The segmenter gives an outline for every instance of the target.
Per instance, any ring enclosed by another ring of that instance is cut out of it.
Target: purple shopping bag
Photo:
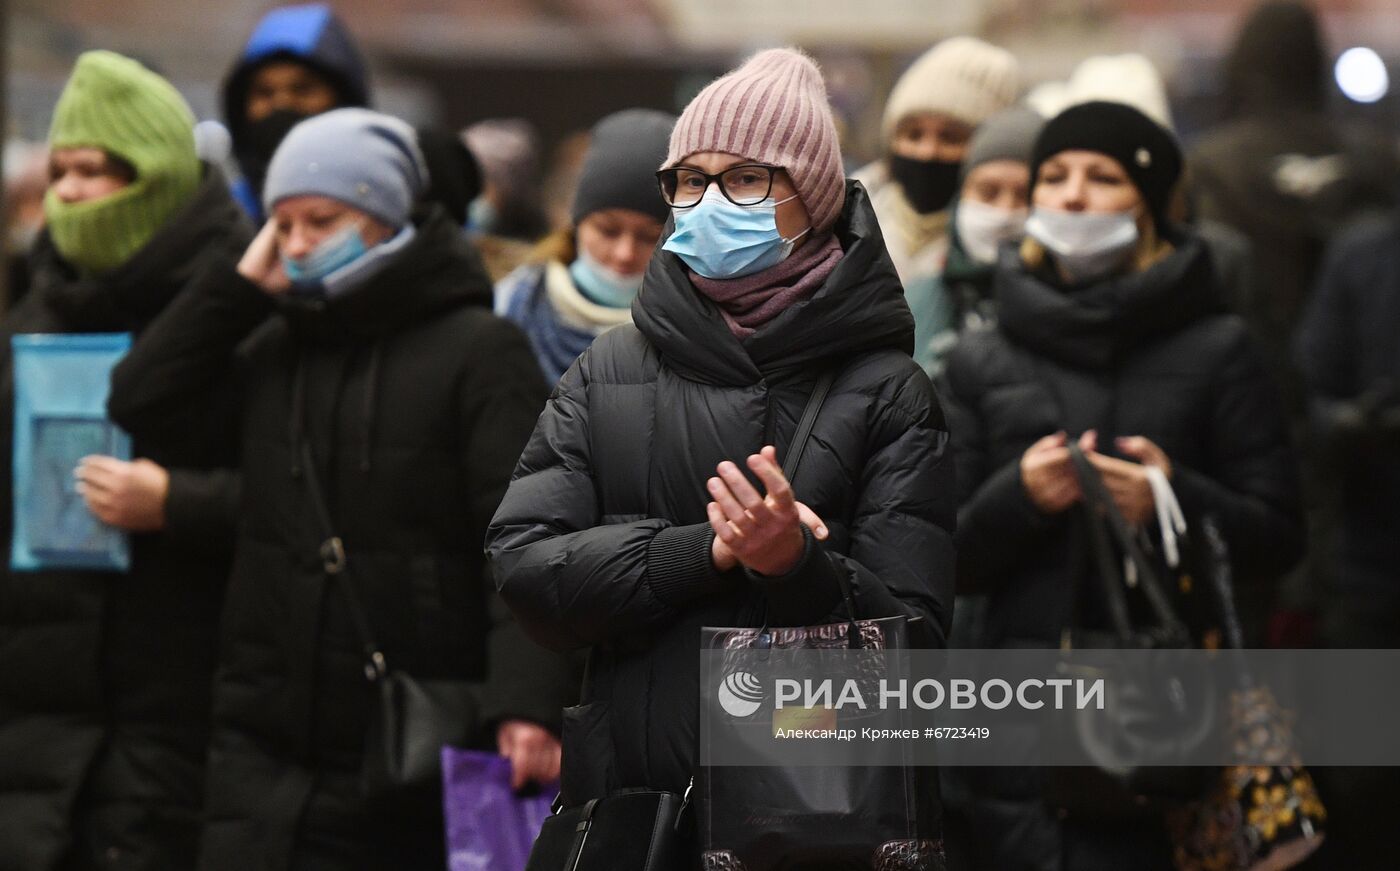
[[[510,762],[494,753],[444,747],[442,751],[443,791],[449,871],[524,871],[533,843],[551,812],[551,805],[559,787],[555,783],[530,796],[518,796],[510,787]]]

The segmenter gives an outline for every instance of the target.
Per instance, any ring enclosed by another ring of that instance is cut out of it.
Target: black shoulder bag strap
[[[836,369],[832,368],[824,371],[819,377],[805,407],[783,465],[784,474],[791,486],[795,484],[797,473],[811,436],[812,429],[837,375]],[[845,572],[837,570],[836,575],[848,616],[848,647],[855,649],[861,648],[861,639],[854,604],[854,595]]]
[[[782,465],[784,476],[795,492],[796,477],[809,442],[812,430],[837,376],[837,368],[831,368],[821,372],[807,401]],[[854,605],[854,595],[845,573],[837,570],[837,577],[848,618],[848,646],[859,649],[861,640]],[[767,617],[765,612],[764,624],[759,633],[755,646],[762,648],[771,645],[771,638],[768,633]]]
[[[384,655],[375,639],[364,605],[349,573],[343,540],[335,533],[309,440],[302,434],[300,448],[302,469],[321,532],[322,540],[319,550],[323,571],[329,581],[337,584],[344,592],[351,618],[365,654],[365,675],[373,683],[387,675],[388,669]]]
[[[790,485],[794,482],[812,432],[816,420],[835,380],[836,374],[835,369],[828,369],[820,375],[807,402],[782,465],[784,474]]]

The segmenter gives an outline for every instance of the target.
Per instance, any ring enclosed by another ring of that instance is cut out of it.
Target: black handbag
[[[1173,663],[1169,656],[1157,657],[1149,669],[1094,656],[1076,662],[1075,651],[1101,649],[1169,651],[1194,647],[1193,633],[1178,612],[1180,598],[1162,584],[1158,567],[1147,555],[1110,496],[1097,470],[1076,444],[1069,449],[1083,493],[1083,507],[1094,564],[1091,569],[1109,625],[1106,629],[1071,626],[1062,635],[1061,673],[1090,680],[1104,678],[1111,689],[1104,709],[1089,707],[1053,721],[1055,747],[1071,748],[1080,765],[1047,769],[1045,798],[1053,808],[1068,814],[1106,820],[1157,814],[1172,806],[1198,798],[1207,790],[1216,769],[1167,763],[1187,757],[1210,757],[1209,744],[1220,740],[1218,726],[1223,716],[1217,684],[1198,662]],[[1136,602],[1129,602],[1129,588],[1140,594]],[[1076,601],[1080,592],[1076,575]]]
[[[323,538],[319,552],[326,581],[341,588],[365,657],[364,674],[377,691],[368,727],[360,780],[362,794],[374,798],[412,787],[434,786],[441,778],[441,753],[443,746],[468,744],[478,731],[479,684],[458,680],[419,680],[400,669],[391,668],[372,630],[367,611],[350,574],[343,540],[335,533],[308,440],[302,438],[301,463]]]
[[[945,862],[942,841],[936,838],[938,786],[935,769],[910,765],[885,765],[821,767],[776,765],[761,767],[730,766],[702,768],[696,779],[703,871],[770,871],[811,866],[869,871],[941,871]],[[884,673],[884,651],[907,649],[908,618],[856,619],[848,585],[842,584],[848,619],[842,623],[800,627],[702,628],[702,642],[707,649],[733,651],[742,657],[750,650],[870,650],[870,669],[858,665],[857,681],[870,684],[861,691],[873,696]],[[772,728],[766,721],[753,728]]]
[[[765,767],[702,767],[696,780],[703,870],[708,871],[762,871],[792,867],[850,868],[877,871],[935,871],[944,867],[943,844],[929,835],[935,825],[937,784],[933,771],[912,766],[814,767],[772,765]],[[848,578],[838,572],[846,618],[842,623],[799,627],[768,627],[719,628],[702,627],[702,646],[708,650],[734,651],[738,657],[753,649],[871,650],[869,679],[874,687],[883,673],[884,651],[907,649],[908,617],[857,619]],[[794,486],[811,431],[835,376],[829,371],[819,380],[801,418],[784,463],[784,474]]]
[[[552,814],[544,822],[530,852],[525,871],[692,871],[694,848],[689,809],[693,779],[683,795],[663,790],[623,789],[569,808],[563,806],[565,791],[555,798]],[[583,688],[589,687],[593,661],[591,655],[584,669]],[[566,765],[564,789],[570,788]],[[566,711],[566,744],[570,733]]]
[[[668,791],[632,790],[618,792],[601,799],[594,799],[574,808],[558,810],[545,821],[530,854],[525,871],[688,871],[691,867],[686,829],[689,789],[684,797]]]

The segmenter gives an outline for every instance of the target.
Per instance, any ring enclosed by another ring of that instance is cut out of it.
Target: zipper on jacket
[[[758,448],[768,445],[772,445],[776,448],[775,440],[776,436],[775,427],[775,418],[772,399],[772,391],[765,378],[760,378],[756,386],[763,391],[764,413],[764,434],[763,443]]]
[[[360,462],[360,471],[365,474],[370,473],[372,462],[371,450],[373,435],[373,424],[378,402],[378,384],[380,375],[382,351],[382,342],[375,341],[371,349],[367,368],[365,393],[361,409],[361,428],[362,450]]]
[[[302,473],[300,448],[303,439],[307,438],[305,427],[306,412],[305,405],[305,387],[307,362],[307,353],[303,350],[298,350],[293,378],[291,396],[291,405],[289,417],[289,441],[291,457],[290,473],[294,480],[300,479]]]

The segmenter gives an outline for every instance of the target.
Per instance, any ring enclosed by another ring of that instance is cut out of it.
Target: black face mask
[[[296,124],[311,116],[282,108],[257,121],[246,122],[239,131],[235,147],[237,159],[245,177],[256,193],[260,196],[267,169],[277,148],[285,137]]]
[[[917,160],[892,154],[889,158],[889,166],[894,179],[900,184],[909,203],[919,214],[930,214],[946,209],[957,191],[962,162],[949,162],[933,160]]]

